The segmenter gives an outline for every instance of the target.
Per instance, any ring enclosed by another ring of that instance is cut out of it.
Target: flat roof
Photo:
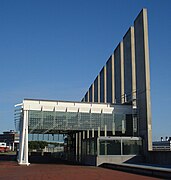
[[[130,106],[130,104],[125,104],[115,103],[111,103],[97,102],[89,102],[75,101],[63,100],[59,100],[45,99],[37,99],[29,98],[25,98],[22,100],[36,101],[45,101],[56,102],[60,102],[73,103],[77,103],[92,104],[106,104],[104,105],[109,104],[111,106],[115,105]]]
[[[45,101],[58,102],[65,102],[76,103],[80,103],[93,104],[91,103],[96,104],[111,104],[109,103],[105,103],[101,102],[103,103],[95,102],[86,102],[76,101],[62,100],[56,100],[42,99],[34,99],[30,98],[32,99],[28,98],[24,98],[24,100],[35,101]]]
[[[16,114],[23,109],[24,110],[28,110],[45,111],[49,111],[68,112],[73,112],[92,113],[99,113],[97,114],[103,113],[112,114],[113,112],[118,113],[132,114],[132,106],[130,105],[117,104],[103,103],[80,102],[68,101],[47,100],[35,99],[25,99],[19,104],[15,105],[16,109],[16,111],[15,109]]]

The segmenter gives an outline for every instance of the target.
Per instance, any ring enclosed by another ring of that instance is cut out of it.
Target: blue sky
[[[95,78],[126,32],[131,25],[141,9],[145,6],[148,10],[149,28],[150,64],[151,74],[152,121],[153,123],[153,139],[158,139],[162,136],[171,136],[171,119],[169,113],[171,110],[170,106],[171,98],[171,57],[171,0],[162,1],[158,0],[128,0],[85,0],[50,0],[28,0],[0,0],[0,80],[1,84],[0,93],[0,132],[14,128],[13,118],[14,104],[21,102],[25,98],[57,99],[58,100],[81,100],[90,85]]]

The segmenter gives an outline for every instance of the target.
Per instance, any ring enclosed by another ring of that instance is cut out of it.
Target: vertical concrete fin
[[[111,79],[112,77],[112,83],[111,81],[112,85],[111,83],[112,89],[112,103],[116,102],[115,101],[115,84],[114,71],[114,54],[112,54],[111,61],[111,70],[112,72],[111,71],[112,75]]]
[[[98,103],[100,103],[100,73],[98,76],[97,82],[98,80]]]
[[[91,102],[90,101],[89,89],[87,92],[87,102]]]
[[[150,88],[150,78],[149,61],[149,57],[148,36],[148,28],[147,11],[146,9],[142,9],[142,10],[134,22],[135,40],[135,54],[136,74],[137,95],[137,104],[139,116],[139,121],[141,122],[139,128],[140,135],[145,139],[145,150],[147,153],[147,150],[152,150],[152,141],[151,120],[151,109]]]
[[[115,76],[114,74],[115,80],[114,78],[115,84],[115,95],[116,103],[123,103],[124,101],[124,65],[123,48],[123,42],[120,42],[116,49],[115,48],[114,55],[114,60],[115,58],[114,65],[114,72]]]
[[[106,64],[104,67],[104,97],[103,102],[106,103],[107,101],[107,84],[106,80],[107,82],[106,71]]]
[[[94,82],[94,94],[93,92],[94,98],[94,102],[98,102],[98,76],[97,76]]]
[[[92,88],[92,102],[94,102],[94,83],[93,81]]]
[[[135,70],[135,51],[134,34],[134,27],[130,27],[126,34],[125,35],[123,39],[124,57],[124,93],[128,102],[132,101],[134,95],[134,99],[135,97],[136,85]]]
[[[134,31],[134,27],[132,27],[130,28],[131,32],[131,57],[132,67],[131,65],[132,69],[132,99],[136,99],[136,75],[135,60],[135,42]]]
[[[124,103],[124,56],[123,47],[123,43],[121,40],[120,45],[120,62],[121,68],[120,66],[121,70],[121,103]]]
[[[89,89],[89,102],[92,102],[92,84]]]
[[[85,95],[85,102],[88,102],[88,91]]]
[[[107,98],[106,98],[108,103],[114,103],[114,55],[111,55],[106,64],[106,89],[107,95],[106,93]]]
[[[102,102],[102,103],[106,102],[106,66],[104,66],[100,72],[100,102]]]

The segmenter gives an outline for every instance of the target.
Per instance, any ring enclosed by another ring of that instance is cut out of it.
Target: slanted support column
[[[19,152],[18,163],[21,165],[27,165],[27,167],[30,163],[28,161],[28,110],[24,110],[24,112],[23,121],[21,122],[20,131],[20,139]]]

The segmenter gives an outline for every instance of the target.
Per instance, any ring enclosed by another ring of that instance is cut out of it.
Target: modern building
[[[143,9],[135,20],[133,26],[131,26],[119,44],[86,93],[81,102],[74,102],[28,99],[24,99],[21,104],[16,105],[15,114],[15,118],[16,128],[20,131],[19,164],[28,164],[28,134],[66,134],[68,137],[67,158],[87,164],[99,165],[105,162],[115,162],[120,163],[139,159],[139,157],[146,156],[148,150],[152,150],[151,121],[150,83],[148,37],[148,33],[147,10]]]
[[[18,159],[20,164],[28,164],[28,134],[66,134],[68,139],[67,152],[68,160],[77,161],[97,165],[103,161],[104,156],[111,155],[117,155],[117,161],[120,162],[125,161],[135,156],[141,154],[142,146],[142,141],[141,137],[137,137],[138,132],[137,123],[133,124],[133,120],[137,119],[137,113],[133,106],[128,104],[122,105],[118,104],[98,103],[73,102],[65,101],[42,100],[26,99],[20,104],[16,105],[15,114],[15,119],[16,129],[20,131],[20,138],[19,155]],[[127,151],[129,146],[135,150]],[[104,143],[106,147],[102,147]]]

